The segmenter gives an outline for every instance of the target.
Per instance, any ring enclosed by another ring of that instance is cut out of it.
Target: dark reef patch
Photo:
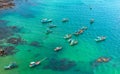
[[[49,59],[49,61],[48,65],[44,66],[43,69],[50,69],[56,71],[66,71],[71,69],[71,68],[76,66],[76,65],[75,61],[71,61],[67,59],[63,59],[59,60],[55,59],[51,58],[53,59]]]
[[[78,63],[77,66],[72,70],[77,73],[74,74],[94,74],[94,70],[91,66],[89,62],[80,61],[76,62]]]
[[[12,50],[16,49],[15,48],[14,46],[7,46],[6,48],[5,46],[4,52],[5,50],[5,55],[12,55],[16,52]]]
[[[16,33],[21,32],[22,28],[17,26],[8,26],[8,29],[9,27],[12,31],[12,32]]]
[[[91,71],[84,70],[84,71],[80,69],[86,69],[84,68],[79,68],[72,71],[76,72],[78,74],[94,74],[93,70]]]
[[[15,47],[13,46],[1,46],[0,49],[1,49],[0,52],[0,56],[4,56],[16,54],[14,53],[18,52],[13,50],[15,50]]]
[[[15,44],[19,44],[21,42],[21,38],[9,38],[7,41],[7,43]]]
[[[6,27],[0,27],[0,39],[6,38],[14,34],[11,30],[10,28]]]
[[[6,26],[8,23],[8,21],[4,20],[0,20],[0,27]]]
[[[2,9],[11,8],[15,6],[14,0],[0,0],[0,9]]]
[[[9,21],[4,20],[0,20],[0,45],[1,43],[0,50],[0,56],[5,56],[14,54],[18,51],[15,50],[15,47],[10,45],[10,46],[7,44],[8,45],[4,45],[4,43],[8,43],[13,44],[18,44],[23,42],[22,38],[20,36],[16,37],[11,37],[13,36],[17,33],[21,31],[21,28],[17,26],[8,26]]]
[[[0,40],[6,38],[7,38],[15,34],[16,33],[20,32],[21,30],[21,28],[16,26],[7,26],[8,22],[9,21],[4,20],[0,20]]]

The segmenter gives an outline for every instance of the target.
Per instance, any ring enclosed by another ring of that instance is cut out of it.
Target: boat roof
[[[30,64],[34,64],[36,62],[30,62]]]

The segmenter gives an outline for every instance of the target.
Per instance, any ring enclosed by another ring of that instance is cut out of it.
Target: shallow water
[[[6,56],[4,57],[0,57],[0,74],[34,74],[40,74],[38,73],[45,74],[77,74],[120,74],[120,57],[119,55],[120,51],[119,47],[120,43],[120,38],[119,40],[120,34],[119,26],[120,24],[120,11],[119,0],[96,0],[59,0],[61,1],[55,0],[20,0],[18,1],[16,0],[16,5],[13,9],[0,10],[0,20],[3,20],[8,21],[7,23],[0,23],[0,27],[1,27],[5,24],[5,26],[16,26],[20,28],[17,32],[13,32],[12,36],[21,36],[26,42],[26,43],[15,45],[16,49],[18,52],[13,55]],[[83,34],[77,37],[72,37],[79,41],[78,45],[74,46],[70,46],[67,41],[63,38],[65,34],[72,33],[73,33],[82,27],[82,26],[86,26],[89,28]],[[48,24],[43,24],[39,21],[44,18],[52,18],[54,22],[51,22],[57,26],[57,27],[52,29],[53,33],[46,35],[45,33],[48,28]],[[97,66],[92,67],[92,63],[98,58],[102,56],[109,57],[111,58],[110,62],[106,63],[102,63]],[[48,59],[35,68],[33,69],[29,68],[29,63],[32,61],[37,61],[43,58],[48,56]],[[8,63],[13,62],[15,61],[19,65],[18,68],[6,71],[3,69],[5,65],[10,64]],[[107,37],[107,38],[104,42],[97,43],[93,40],[100,35],[108,36]],[[57,46],[61,46],[64,48],[59,52],[54,52],[54,50],[53,49]],[[61,21],[63,17],[69,18],[69,22],[63,23]],[[89,21],[91,18],[95,18],[95,23],[91,25],[90,26]],[[39,46],[35,46],[29,45],[36,40],[39,44]],[[92,7],[92,10],[90,10],[90,7]],[[8,32],[7,32],[8,34],[12,32]],[[11,37],[11,35],[8,36]]]

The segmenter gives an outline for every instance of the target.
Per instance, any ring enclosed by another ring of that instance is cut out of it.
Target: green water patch
[[[67,49],[65,50],[63,55],[61,56],[68,58],[73,59],[71,60],[82,61],[89,62],[99,56],[103,54],[102,53],[100,54],[101,53],[97,51],[99,51],[97,46],[95,46],[89,43],[84,42],[80,42],[78,45],[78,46],[73,47],[69,46],[66,46]],[[69,55],[72,55],[70,58]],[[88,49],[88,47],[89,47],[89,48]],[[98,53],[99,53],[99,54],[98,55]]]

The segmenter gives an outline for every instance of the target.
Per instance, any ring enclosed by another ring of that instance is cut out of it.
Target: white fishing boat
[[[64,37],[64,39],[70,39],[72,36],[72,34],[66,34]]]
[[[36,62],[32,61],[34,62],[30,62],[29,68],[30,66],[32,68],[37,66],[42,62],[48,58],[43,58],[42,60]]]
[[[94,40],[97,42],[103,41],[107,38],[104,36],[99,36]]]
[[[41,20],[41,23],[48,23],[52,22],[52,19],[49,19],[45,18]]]
[[[56,47],[54,50],[54,51],[58,51],[62,49],[61,45],[60,47]]]

